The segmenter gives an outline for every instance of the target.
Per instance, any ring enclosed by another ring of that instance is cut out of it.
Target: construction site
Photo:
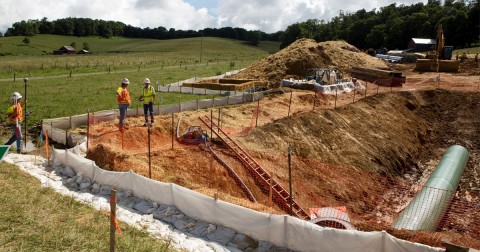
[[[445,242],[480,249],[480,65],[472,57],[459,65],[458,72],[421,72],[414,69],[414,64],[391,64],[373,57],[342,41],[317,42],[306,39],[301,39],[275,54],[259,61],[230,78],[230,86],[237,83],[253,90],[252,99],[236,104],[199,109],[185,109],[173,114],[157,108],[155,124],[150,127],[143,127],[144,116],[127,116],[128,130],[120,131],[117,126],[118,120],[116,115],[105,120],[100,113],[87,115],[87,124],[70,131],[87,137],[87,157],[104,170],[119,172],[131,171],[157,181],[173,183],[213,198],[258,211],[271,214],[290,215],[326,227],[364,231],[385,231],[400,239],[442,248]],[[417,227],[411,228],[399,227],[398,220],[416,196],[425,190],[424,185],[451,146],[460,146],[467,150],[465,163],[454,190],[429,187],[426,198],[440,198],[434,209],[445,209],[436,213],[416,209],[410,214],[418,219],[427,218],[428,228]],[[396,85],[393,78],[358,79],[363,88],[325,93],[280,86],[282,79],[302,79],[307,68],[325,68],[337,70],[341,79],[351,80],[353,67],[402,72],[402,82]],[[260,85],[267,90],[256,95],[255,85]],[[202,88],[214,88],[212,82],[204,82]],[[234,86],[222,90],[237,90]]]

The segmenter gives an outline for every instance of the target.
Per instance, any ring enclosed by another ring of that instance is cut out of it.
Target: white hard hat
[[[149,78],[145,78],[144,80],[144,84],[150,84],[150,82]]]
[[[13,94],[12,92],[11,99],[12,100],[16,100],[22,98],[22,95],[18,92],[14,92]]]
[[[128,79],[126,78],[125,77],[122,81],[122,84],[127,84],[128,85],[130,83]]]

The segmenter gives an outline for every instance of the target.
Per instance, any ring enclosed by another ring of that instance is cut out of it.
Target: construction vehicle
[[[438,72],[458,72],[459,66],[459,61],[451,60],[452,56],[453,48],[452,46],[445,46],[445,39],[443,31],[442,25],[440,24],[437,29],[436,48],[427,54],[425,59],[417,59],[415,67],[415,70],[421,71]]]

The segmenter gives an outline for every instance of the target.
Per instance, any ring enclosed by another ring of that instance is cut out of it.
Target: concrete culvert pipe
[[[393,224],[393,228],[398,229],[435,231],[447,211],[452,199],[454,196],[467,163],[469,154],[465,147],[455,145],[448,148],[444,155],[435,169],[432,173],[420,192],[416,196],[400,214]]]

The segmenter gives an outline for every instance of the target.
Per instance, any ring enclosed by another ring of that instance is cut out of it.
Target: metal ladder
[[[262,192],[268,195],[270,192],[270,183],[272,182],[272,196],[276,204],[284,211],[288,213],[290,212],[290,194],[262,168],[259,164],[218,126],[206,116],[199,118],[213,133],[225,143],[247,169],[249,172],[255,179],[259,185]],[[309,219],[309,215],[292,199],[292,214],[301,219]]]

